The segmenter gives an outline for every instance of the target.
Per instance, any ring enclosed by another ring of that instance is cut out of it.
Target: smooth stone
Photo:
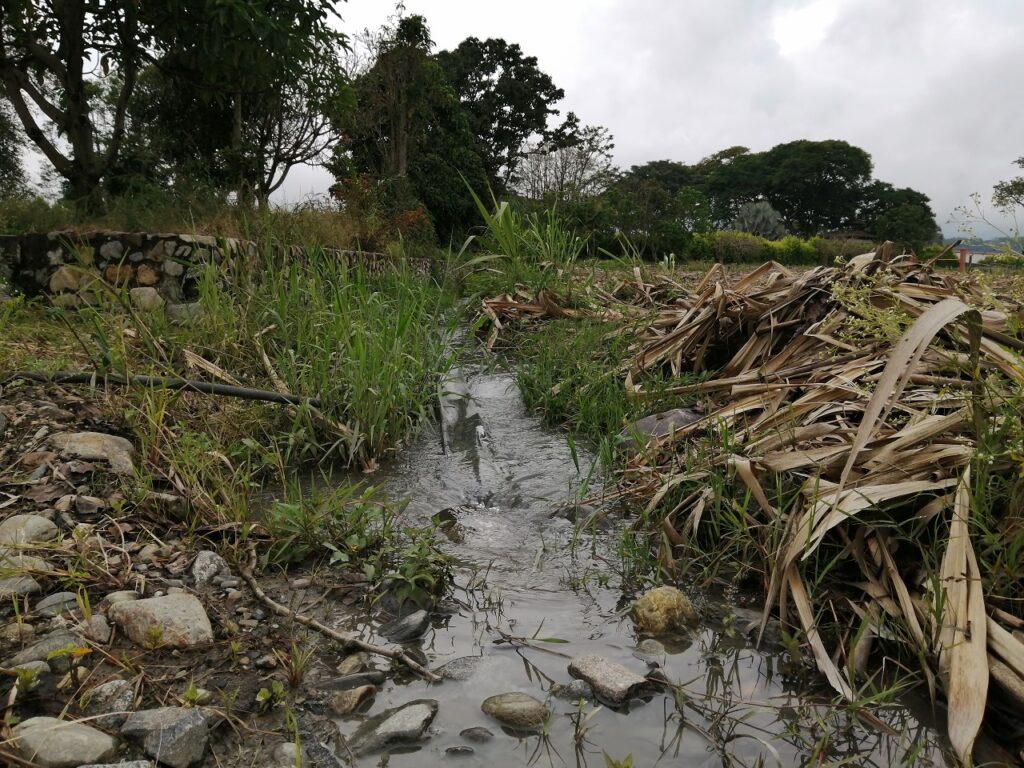
[[[66,721],[51,717],[33,717],[18,724],[13,730],[20,756],[45,768],[76,768],[82,764],[102,762],[115,756],[118,746],[117,739],[95,728],[73,721]]]
[[[550,714],[548,708],[541,702],[532,696],[519,692],[510,692],[489,697],[482,702],[481,711],[513,729],[532,730],[544,725]]]
[[[65,671],[69,665],[66,657],[58,656],[51,659],[50,655],[55,652],[71,648],[80,648],[86,646],[81,638],[73,632],[65,630],[58,630],[47,635],[28,647],[16,654],[4,663],[4,667],[15,667],[33,661],[47,661],[54,672]]]
[[[647,679],[618,663],[597,655],[584,655],[573,659],[568,666],[568,672],[572,677],[583,680],[590,684],[598,698],[614,706],[621,705],[640,689],[648,685]]]
[[[168,259],[163,262],[162,269],[165,275],[172,277],[180,277],[184,272],[184,266],[178,261],[172,259]]]
[[[0,629],[0,640],[11,642],[25,642],[31,639],[35,633],[35,626],[19,621],[13,621]]]
[[[52,521],[42,516],[31,514],[20,514],[9,517],[0,524],[0,545],[20,547],[49,542],[58,537],[58,528]]]
[[[81,278],[81,273],[76,269],[65,265],[58,268],[51,276],[49,282],[49,290],[53,293],[60,293],[66,291],[77,291]]]
[[[434,672],[443,678],[458,681],[464,681],[471,678],[483,660],[483,656],[467,656],[457,658],[435,669]]]
[[[133,456],[135,451],[133,445],[125,438],[98,432],[79,432],[53,435],[50,439],[54,446],[68,454],[84,460],[103,460],[108,462],[115,473],[122,474],[132,474],[134,470]]]
[[[27,576],[13,576],[9,577],[0,577],[0,600],[12,597],[32,594],[36,594],[42,591],[42,587],[33,577]]]
[[[386,673],[376,670],[371,670],[362,672],[346,675],[323,682],[319,685],[326,690],[348,690],[369,685],[379,686],[385,682],[387,678]]]
[[[488,729],[481,726],[475,726],[463,730],[458,734],[465,740],[475,743],[484,743],[490,741],[495,735]]]
[[[346,657],[336,666],[336,671],[343,676],[353,674],[364,671],[368,667],[370,660],[369,654],[363,652],[357,652]]]
[[[41,616],[52,617],[73,609],[77,607],[78,598],[76,594],[71,592],[59,592],[47,596],[37,601],[33,608],[33,612]]]
[[[76,496],[75,503],[75,508],[78,513],[84,515],[90,515],[95,514],[105,509],[109,506],[107,500],[102,498],[84,495]]]
[[[389,623],[381,627],[380,633],[393,642],[400,643],[410,641],[421,637],[429,626],[430,616],[428,612],[421,609],[405,617]]]
[[[475,750],[471,747],[467,745],[457,745],[449,747],[445,750],[445,754],[451,756],[466,756],[474,754]]]
[[[170,594],[165,596],[117,603],[109,608],[109,617],[120,627],[127,637],[137,644],[147,646],[156,641],[161,647],[184,648],[213,641],[213,630],[204,607],[195,596],[187,594]]]
[[[159,762],[172,768],[185,768],[201,760],[205,752],[209,738],[209,731],[206,714],[195,708],[164,707],[155,709],[143,710],[131,714],[121,727],[121,734],[141,745],[145,752]]]
[[[121,679],[114,679],[96,686],[85,693],[82,698],[83,704],[83,711],[91,717],[98,716],[94,721],[99,727],[108,728],[119,728],[131,712],[133,708],[135,694],[133,685],[128,681]]]
[[[276,746],[271,754],[272,765],[276,768],[294,768],[300,764],[304,766],[308,764],[309,759],[304,747],[300,749],[301,757],[297,759],[296,752],[297,744],[294,742],[284,742]]]
[[[347,716],[356,710],[362,703],[376,694],[377,688],[373,685],[366,685],[356,688],[340,691],[332,695],[328,701],[328,705],[334,714],[340,716]]]
[[[114,261],[120,260],[124,252],[124,245],[118,240],[111,240],[102,244],[99,250],[100,256],[104,259]]]
[[[418,742],[438,712],[438,704],[437,700],[421,699],[387,710],[363,722],[347,741],[349,749],[357,756],[372,752],[394,744],[408,744]]]
[[[230,573],[230,569],[226,561],[218,553],[204,549],[198,553],[193,563],[191,571],[197,588],[203,589],[211,585],[214,579],[220,575]]]
[[[662,586],[647,591],[635,602],[631,610],[631,616],[638,629],[642,632],[658,635],[684,630],[698,618],[688,598],[679,589],[669,586]]]
[[[673,432],[695,423],[704,417],[703,413],[695,409],[689,408],[677,408],[641,418],[623,429],[619,436],[621,442],[632,443],[632,447],[643,448],[653,438],[658,438],[667,436]]]
[[[18,665],[12,668],[13,671],[18,672],[30,673],[36,678],[51,673],[49,665],[44,661],[33,661]]]

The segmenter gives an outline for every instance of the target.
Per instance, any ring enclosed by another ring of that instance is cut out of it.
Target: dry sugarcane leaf
[[[845,484],[858,460],[861,451],[874,436],[877,422],[890,410],[905,386],[907,379],[929,343],[945,326],[965,315],[973,315],[980,324],[980,313],[959,300],[949,298],[932,307],[914,322],[898,343],[890,355],[885,368],[865,411],[863,419],[852,444],[851,451],[840,477],[840,489]],[[972,342],[972,353],[976,354],[977,344]]]
[[[825,675],[831,686],[847,700],[852,701],[854,697],[852,688],[829,655],[818,632],[811,604],[806,589],[795,565],[790,565],[786,580],[806,636],[819,670]]]
[[[947,672],[948,728],[950,742],[962,762],[969,765],[975,740],[984,716],[989,680],[987,649],[987,626],[980,573],[969,537],[968,520],[970,513],[970,469],[964,473],[956,492],[946,554],[942,562],[943,585],[945,596],[940,643],[940,668]]]

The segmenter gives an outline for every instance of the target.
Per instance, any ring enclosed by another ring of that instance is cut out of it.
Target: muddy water
[[[879,720],[871,724],[829,706],[830,696],[780,647],[756,650],[742,630],[757,614],[730,601],[694,595],[709,621],[687,636],[664,639],[666,653],[651,660],[680,685],[678,694],[658,692],[617,711],[591,702],[583,706],[549,695],[553,684],[570,682],[567,657],[587,653],[600,654],[644,675],[649,662],[634,655],[639,638],[623,610],[626,604],[615,569],[619,533],[615,527],[578,533],[572,523],[551,514],[574,497],[583,481],[595,486],[592,455],[573,453],[563,436],[544,428],[524,408],[511,375],[472,371],[447,383],[441,423],[375,478],[393,499],[409,499],[408,517],[423,524],[442,509],[451,509],[458,524],[446,548],[456,561],[458,589],[420,644],[434,668],[459,657],[476,657],[478,664],[469,679],[385,684],[369,713],[419,698],[437,699],[441,707],[426,742],[389,758],[395,768],[453,763],[468,766],[579,765],[605,766],[602,751],[619,761],[632,754],[633,765],[788,765],[847,761],[866,765],[945,764],[947,760],[925,712],[915,712],[913,699],[872,710]],[[520,690],[546,701],[554,712],[546,735],[519,736],[505,732],[479,708],[486,696]],[[492,741],[472,745],[472,754],[451,754],[448,750],[468,744],[459,732],[478,725],[494,732]],[[534,637],[565,640],[526,647],[503,641],[503,636]],[[373,636],[377,620],[365,618],[344,622]],[[359,716],[338,723],[347,735],[358,725]],[[380,757],[367,756],[360,765],[375,765]],[[600,707],[579,729],[574,724]]]

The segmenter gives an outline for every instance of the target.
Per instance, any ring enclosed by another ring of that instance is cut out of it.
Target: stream
[[[743,595],[689,593],[706,620],[687,635],[660,639],[665,652],[646,656],[636,650],[640,639],[626,612],[634,595],[624,595],[618,571],[621,521],[577,531],[574,523],[553,513],[575,498],[582,482],[591,494],[601,491],[594,457],[526,412],[512,374],[469,369],[454,373],[444,388],[441,419],[395,461],[372,477],[392,500],[407,499],[406,522],[425,525],[441,511],[456,522],[444,544],[456,567],[456,589],[419,643],[432,669],[467,656],[465,680],[385,682],[368,713],[338,720],[342,734],[351,734],[365,717],[417,699],[435,699],[440,707],[425,740],[392,752],[388,764],[399,768],[447,763],[469,766],[606,765],[603,751],[619,762],[632,755],[632,765],[740,766],[847,763],[883,766],[902,764],[943,765],[950,763],[927,702],[910,696],[870,708],[869,717],[857,718],[849,709],[832,706],[832,694],[801,660],[792,658],[778,638],[756,649],[744,630],[760,616],[757,604],[745,608]],[[552,686],[569,684],[568,660],[580,654],[599,654],[644,676],[654,664],[680,687],[634,699],[619,709],[552,695]],[[529,735],[510,733],[481,711],[481,701],[494,694],[523,691],[546,703],[553,713],[545,733]],[[379,640],[376,617],[354,617],[339,609],[337,623]],[[486,743],[470,743],[459,732],[482,725],[495,735]],[[547,638],[526,646],[503,641],[503,636]],[[361,757],[357,765],[378,765],[379,755]]]

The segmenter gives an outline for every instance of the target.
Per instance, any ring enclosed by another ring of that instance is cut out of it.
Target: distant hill
[[[975,253],[995,253],[1002,252],[1008,247],[1016,251],[1020,251],[1022,243],[1022,238],[1006,237],[1001,237],[982,240],[982,239],[948,237],[943,239],[943,244],[950,244],[959,240],[963,240],[963,246],[968,248]]]

